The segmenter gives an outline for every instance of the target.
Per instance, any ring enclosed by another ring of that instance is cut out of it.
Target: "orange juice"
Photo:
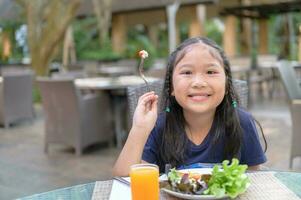
[[[131,182],[131,188],[132,200],[159,200],[159,173],[158,166],[151,164],[139,164],[131,166],[130,174]]]

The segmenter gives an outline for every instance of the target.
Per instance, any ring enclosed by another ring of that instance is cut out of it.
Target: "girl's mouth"
[[[191,99],[191,100],[199,102],[204,101],[205,101],[212,95],[206,94],[191,94],[187,96]]]

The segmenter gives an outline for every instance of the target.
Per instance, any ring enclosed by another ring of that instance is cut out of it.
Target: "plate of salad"
[[[173,196],[184,199],[197,200],[213,200],[231,198],[235,198],[246,191],[250,184],[248,177],[245,172],[247,168],[247,165],[240,165],[238,159],[232,159],[231,163],[227,160],[223,161],[221,165],[216,165],[212,168],[208,168],[190,169],[181,170],[171,169],[168,174],[167,180],[161,182],[160,185],[161,190]]]

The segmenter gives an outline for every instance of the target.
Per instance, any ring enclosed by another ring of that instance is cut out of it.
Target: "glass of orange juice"
[[[151,164],[134,164],[136,165],[132,165],[130,170],[131,188],[132,200],[159,200],[159,170],[157,165]]]

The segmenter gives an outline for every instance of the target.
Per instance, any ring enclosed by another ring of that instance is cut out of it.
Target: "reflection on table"
[[[109,92],[111,99],[112,97],[114,119],[115,127],[115,131],[117,143],[117,147],[120,148],[122,147],[123,141],[126,137],[126,129],[123,124],[123,120],[125,116],[127,104],[126,97],[126,89],[128,86],[135,85],[144,84],[144,81],[138,76],[121,76],[117,77],[101,77],[93,78],[75,79],[75,86],[83,90],[95,90],[93,91],[101,90],[105,90]],[[147,81],[151,82],[158,80],[158,78],[146,77]]]

